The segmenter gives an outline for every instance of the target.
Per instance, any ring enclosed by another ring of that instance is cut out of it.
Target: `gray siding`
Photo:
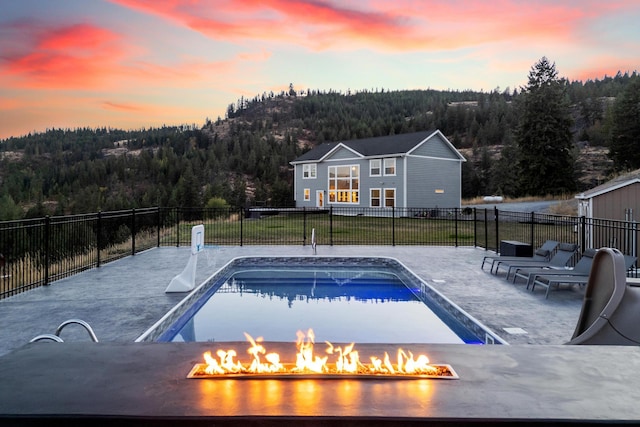
[[[403,179],[405,166],[404,166],[404,158],[396,158],[396,175],[384,175],[371,177],[369,174],[369,159],[366,160],[359,164],[361,165],[360,206],[365,207],[371,207],[370,194],[370,189],[374,188],[378,188],[382,190],[394,188],[396,192],[396,207],[403,207],[404,193],[404,186]]]
[[[321,163],[317,163],[317,175],[315,179],[302,179],[303,170],[303,166],[300,164],[295,165],[294,177],[295,181],[294,197],[297,207],[316,207],[316,191],[319,190],[326,189],[327,183],[327,175],[326,166]],[[310,201],[304,201],[304,191],[307,187],[310,191]]]
[[[382,190],[395,189],[395,206],[399,208],[421,208],[436,207],[449,208],[460,207],[461,187],[461,156],[439,133],[435,133],[428,140],[423,142],[407,155],[396,157],[396,175],[384,175],[384,167],[381,176],[369,177],[369,159],[386,159],[397,151],[388,151],[392,148],[402,151],[409,149],[405,146],[381,147],[378,140],[371,141],[372,146],[362,146],[359,152],[368,153],[366,158],[361,157],[350,149],[338,146],[335,152],[317,164],[317,179],[302,179],[302,165],[295,164],[295,198],[297,207],[316,207],[316,191],[323,191],[325,196],[325,206],[329,206],[328,175],[328,167],[342,165],[360,165],[359,204],[334,203],[333,206],[364,207],[371,207],[370,189],[374,188]],[[304,189],[309,189],[310,200],[304,201]],[[416,137],[416,143],[426,136],[418,133]],[[379,151],[380,155],[372,155]],[[443,189],[442,193],[435,192]],[[326,155],[326,151],[319,154]],[[384,147],[386,151],[380,151]]]
[[[358,156],[352,151],[342,147],[338,149],[337,148],[336,152],[329,156],[326,160],[331,160],[352,159],[360,157]]]
[[[409,171],[407,178],[407,207],[426,207],[455,208],[460,207],[461,189],[461,161],[447,161],[409,156],[407,159]],[[444,190],[444,193],[438,194],[435,190]]]
[[[411,155],[433,157],[449,159],[459,159],[455,152],[451,150],[450,146],[437,134],[436,134],[411,152]]]

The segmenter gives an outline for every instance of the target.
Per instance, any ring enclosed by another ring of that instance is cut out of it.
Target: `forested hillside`
[[[514,134],[519,118],[520,92],[508,89],[488,92],[420,90],[410,91],[392,91],[377,89],[347,93],[296,88],[291,84],[287,92],[262,94],[250,99],[242,98],[229,106],[225,117],[199,125],[187,125],[126,131],[106,127],[95,129],[52,129],[45,132],[0,141],[0,220],[155,206],[210,206],[264,204],[275,206],[291,205],[292,173],[289,162],[317,143],[435,129],[439,129],[469,158],[463,169],[463,197],[491,194],[519,195],[517,187],[505,184],[514,168],[506,174],[501,158],[513,148]],[[577,161],[574,173],[580,190],[595,185],[609,173],[613,165],[604,155],[610,142],[616,99],[633,83],[640,79],[637,74],[619,74],[614,77],[584,82],[563,82],[573,122],[572,135]],[[588,157],[584,153],[600,153]]]

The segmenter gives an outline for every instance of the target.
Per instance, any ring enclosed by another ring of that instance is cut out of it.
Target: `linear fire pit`
[[[104,425],[234,425],[267,426],[296,422],[306,426],[337,425],[341,424],[375,426],[432,424],[443,425],[477,424],[481,425],[564,424],[597,423],[601,425],[639,423],[640,348],[603,346],[533,346],[411,345],[416,352],[427,354],[433,362],[452,364],[460,377],[455,381],[436,381],[421,379],[409,381],[362,380],[349,378],[327,381],[314,379],[288,380],[223,379],[212,381],[187,379],[186,375],[207,351],[229,348],[230,343],[62,343],[40,342],[29,344],[0,358],[0,425],[87,425],[96,421]],[[398,346],[385,344],[361,344],[359,348],[363,356],[392,350]],[[290,343],[268,343],[269,347],[287,355]]]
[[[394,374],[380,373],[336,373],[336,368],[330,365],[328,371],[321,373],[299,372],[294,372],[295,365],[287,364],[282,372],[264,373],[235,373],[211,374],[206,372],[207,364],[196,364],[188,374],[186,378],[195,379],[287,379],[291,380],[310,379],[314,380],[333,379],[368,380],[374,379],[379,380],[408,380],[431,379],[456,379],[460,378],[450,365],[443,364],[433,365],[435,371],[431,374],[410,374],[398,373]]]
[[[297,331],[295,363],[282,363],[280,352],[268,352],[261,338],[255,339],[246,332],[244,334],[248,342],[248,347],[245,352],[249,357],[249,361],[244,363],[237,358],[238,352],[237,348],[218,349],[215,357],[211,351],[207,351],[202,355],[206,363],[197,363],[189,373],[186,378],[209,379],[343,379],[455,379],[459,377],[450,365],[432,364],[426,354],[415,355],[409,350],[397,349],[395,363],[386,351],[384,357],[370,356],[370,362],[362,361],[354,343],[343,346],[337,346],[326,340],[323,357],[313,352],[316,347],[314,331],[309,328],[307,332]],[[333,356],[334,362],[329,362],[329,355]]]

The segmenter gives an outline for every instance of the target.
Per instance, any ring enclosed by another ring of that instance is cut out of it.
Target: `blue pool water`
[[[296,331],[313,329],[317,341],[369,343],[494,343],[500,340],[487,329],[458,309],[396,261],[388,258],[308,258],[240,258],[231,262],[199,287],[138,340],[219,342],[245,341],[245,332],[256,338],[261,336],[267,341],[296,341]]]

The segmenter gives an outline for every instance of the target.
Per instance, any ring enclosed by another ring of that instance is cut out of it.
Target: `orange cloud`
[[[145,108],[139,105],[134,104],[130,104],[118,103],[107,101],[100,103],[104,109],[109,110],[123,112],[140,112],[145,110]]]
[[[593,80],[597,78],[601,79],[606,76],[613,77],[619,72],[623,73],[627,72],[631,73],[640,69],[636,68],[630,68],[629,66],[630,62],[626,62],[618,57],[599,57],[597,61],[591,61],[586,65],[579,69],[573,70],[569,70],[569,79],[581,81]]]
[[[16,99],[2,97],[1,99],[0,97],[0,111],[6,110],[6,111],[10,110],[14,110],[22,107],[24,103]]]

